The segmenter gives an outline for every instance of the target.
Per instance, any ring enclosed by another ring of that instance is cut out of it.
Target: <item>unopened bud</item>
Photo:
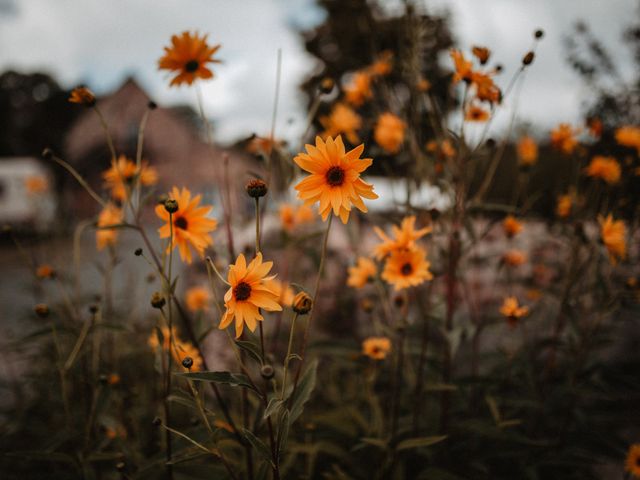
[[[321,93],[326,94],[330,93],[334,89],[335,83],[333,79],[329,77],[324,77],[321,81],[319,85],[319,89]]]
[[[171,198],[164,200],[164,207],[167,212],[171,214],[172,214],[178,211],[179,207],[178,202],[174,199],[169,199]]]
[[[164,297],[161,293],[158,292],[154,292],[151,298],[151,303],[152,307],[158,309],[162,309],[166,303],[166,301]]]
[[[157,104],[153,101],[149,101],[147,105],[150,110],[155,110],[157,108]]]
[[[41,318],[45,318],[49,316],[50,311],[48,306],[45,304],[36,304],[34,308],[35,313]]]
[[[313,305],[313,300],[306,292],[302,291],[295,295],[292,303],[292,307],[295,313],[303,315],[308,313],[311,309]]]
[[[268,187],[264,181],[258,179],[254,179],[249,182],[246,186],[246,190],[249,196],[253,198],[258,198],[262,197],[266,195],[268,191]]]
[[[42,153],[43,158],[47,159],[51,159],[53,156],[53,151],[52,149],[47,147],[47,148],[44,149]]]
[[[142,248],[138,248],[134,251],[134,255],[137,256],[141,256],[143,252],[143,249]]]
[[[524,57],[522,61],[523,65],[528,66],[526,65],[530,65],[533,62],[534,58],[535,55],[533,51],[529,51]]]
[[[534,33],[534,38],[539,39],[541,39],[544,35],[544,31],[541,29],[537,29]]]
[[[265,365],[261,367],[260,373],[261,375],[264,379],[269,380],[273,378],[275,374],[275,372],[274,368],[270,365]]]
[[[182,366],[187,369],[191,369],[194,363],[192,358],[188,356],[186,356],[182,361]]]

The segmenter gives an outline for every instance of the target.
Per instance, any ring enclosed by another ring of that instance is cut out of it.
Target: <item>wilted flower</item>
[[[96,98],[94,94],[91,90],[84,86],[80,86],[73,89],[68,100],[69,102],[74,103],[81,104],[85,106],[90,107],[94,106],[96,102]]]
[[[380,115],[378,118],[374,131],[374,139],[387,153],[397,153],[400,149],[404,141],[404,134],[407,124],[394,114],[388,112]]]
[[[235,263],[230,266],[227,279],[230,286],[224,297],[226,310],[220,322],[219,328],[224,329],[235,320],[236,339],[241,337],[245,323],[252,333],[257,325],[257,321],[262,321],[263,317],[260,312],[260,308],[269,311],[281,311],[282,307],[278,302],[278,294],[265,283],[274,277],[266,277],[273,266],[273,262],[262,262],[262,253],[258,253],[256,257],[247,265],[244,255],[240,254]]]
[[[529,166],[533,165],[537,162],[538,156],[538,148],[537,144],[533,138],[529,136],[522,136],[517,145],[517,152],[520,164],[524,166]]]
[[[356,288],[363,288],[368,282],[374,278],[377,273],[377,266],[371,259],[364,257],[358,257],[355,266],[348,267],[348,274],[347,285]]]
[[[588,176],[601,179],[611,185],[618,183],[621,176],[621,168],[619,162],[614,157],[598,156],[594,156],[585,170],[585,172]]]
[[[353,205],[364,213],[367,209],[361,198],[375,199],[379,197],[373,191],[373,186],[365,182],[360,178],[360,174],[372,164],[373,160],[359,158],[365,148],[363,144],[347,152],[340,136],[334,139],[329,137],[324,142],[320,137],[316,137],[316,145],[305,145],[307,153],[300,153],[293,159],[300,168],[311,173],[294,187],[298,192],[298,198],[304,200],[307,206],[319,202],[319,212],[324,221],[333,210],[334,215],[339,215],[343,223],[347,223]]]
[[[170,215],[163,205],[157,205],[155,210],[157,216],[167,223],[158,229],[160,238],[169,238],[173,229],[173,248],[178,247],[182,260],[191,263],[192,259],[191,246],[202,258],[205,248],[214,244],[210,234],[217,227],[217,220],[206,217],[213,207],[209,206],[200,206],[201,194],[192,198],[191,193],[186,187],[181,190],[174,186],[170,194],[170,198],[178,202],[178,209],[172,216],[173,228],[169,225]]]
[[[352,109],[347,105],[343,103],[336,103],[328,116],[324,116],[319,119],[325,130],[321,136],[328,136],[333,137],[339,134],[344,134],[348,141],[353,144],[357,143],[359,139],[357,132],[361,127],[362,123],[361,117]]]
[[[176,74],[170,82],[170,86],[179,86],[184,83],[190,85],[197,79],[208,79],[213,77],[213,73],[207,66],[208,63],[219,63],[221,61],[212,57],[219,49],[221,45],[209,46],[207,43],[207,35],[201,36],[196,32],[193,34],[185,30],[180,36],[174,34],[171,39],[171,47],[164,47],[165,55],[159,59],[158,64],[159,69],[168,70]]]
[[[391,350],[391,342],[389,338],[385,337],[367,337],[362,343],[362,350],[363,354],[375,360],[383,360]]]
[[[491,53],[489,49],[485,47],[477,46],[473,46],[472,49],[472,54],[477,58],[481,65],[482,65],[486,64],[489,58]]]
[[[626,226],[622,220],[614,220],[610,213],[606,218],[599,215],[598,222],[600,223],[601,233],[601,238],[608,252],[611,263],[615,265],[618,261],[626,257]]]
[[[211,296],[208,289],[204,287],[200,286],[196,286],[191,288],[186,291],[185,295],[185,299],[187,307],[191,312],[203,311],[207,311],[209,307]]]
[[[102,250],[107,246],[114,246],[118,237],[118,230],[114,228],[101,228],[104,227],[121,224],[124,218],[124,215],[121,209],[110,203],[109,203],[102,210],[98,217],[96,236],[97,249]]]

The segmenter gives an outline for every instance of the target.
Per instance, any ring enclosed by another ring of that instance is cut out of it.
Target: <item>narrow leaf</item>
[[[420,437],[408,439],[402,441],[396,446],[396,450],[398,451],[429,446],[440,442],[447,438],[446,434],[445,436]]]

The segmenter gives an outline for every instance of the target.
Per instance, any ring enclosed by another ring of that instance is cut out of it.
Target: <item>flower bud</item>
[[[155,110],[157,108],[157,104],[155,102],[150,100],[147,105],[150,110]]]
[[[537,29],[534,33],[534,38],[537,39],[541,39],[544,35],[544,31],[541,29]]]
[[[526,65],[530,65],[533,62],[534,58],[535,55],[533,51],[529,51],[524,57],[522,61],[523,65],[528,66]]]
[[[246,190],[249,196],[253,198],[258,198],[262,197],[266,195],[268,191],[268,187],[264,181],[258,179],[254,179],[249,182],[246,186]]]
[[[52,149],[47,147],[42,152],[42,157],[46,159],[51,159],[53,156],[53,151]]]
[[[178,202],[174,199],[169,198],[164,201],[164,207],[167,212],[171,214],[172,214],[178,211],[179,207]]]
[[[193,365],[193,360],[191,357],[187,356],[182,360],[182,366],[187,369],[191,369],[191,368]]]
[[[41,318],[45,318],[49,316],[50,311],[48,306],[45,304],[36,304],[34,308],[35,313]]]
[[[266,380],[269,380],[273,378],[275,374],[275,372],[274,368],[270,365],[263,365],[260,371],[261,376]]]
[[[302,291],[295,295],[292,303],[292,307],[295,313],[303,315],[308,313],[311,309],[313,305],[313,300],[306,292]]]
[[[94,94],[91,90],[84,86],[80,86],[73,89],[71,93],[69,98],[69,102],[81,104],[87,107],[93,107],[96,102],[96,98]]]
[[[333,79],[329,77],[324,77],[321,81],[319,85],[319,89],[321,93],[325,94],[329,94],[334,89],[335,83]]]
[[[134,255],[137,256],[141,256],[143,252],[143,249],[142,248],[138,248],[134,251]]]
[[[166,301],[163,295],[159,292],[154,292],[151,298],[151,303],[152,307],[158,309],[162,309],[166,303]]]

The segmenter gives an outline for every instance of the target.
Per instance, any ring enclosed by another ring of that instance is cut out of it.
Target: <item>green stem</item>
[[[288,367],[290,359],[292,347],[295,328],[295,324],[298,317],[298,313],[296,312],[293,317],[290,330],[288,344],[287,353],[284,361],[283,370],[283,379],[282,384],[281,399],[285,400],[284,399],[288,371]]]

